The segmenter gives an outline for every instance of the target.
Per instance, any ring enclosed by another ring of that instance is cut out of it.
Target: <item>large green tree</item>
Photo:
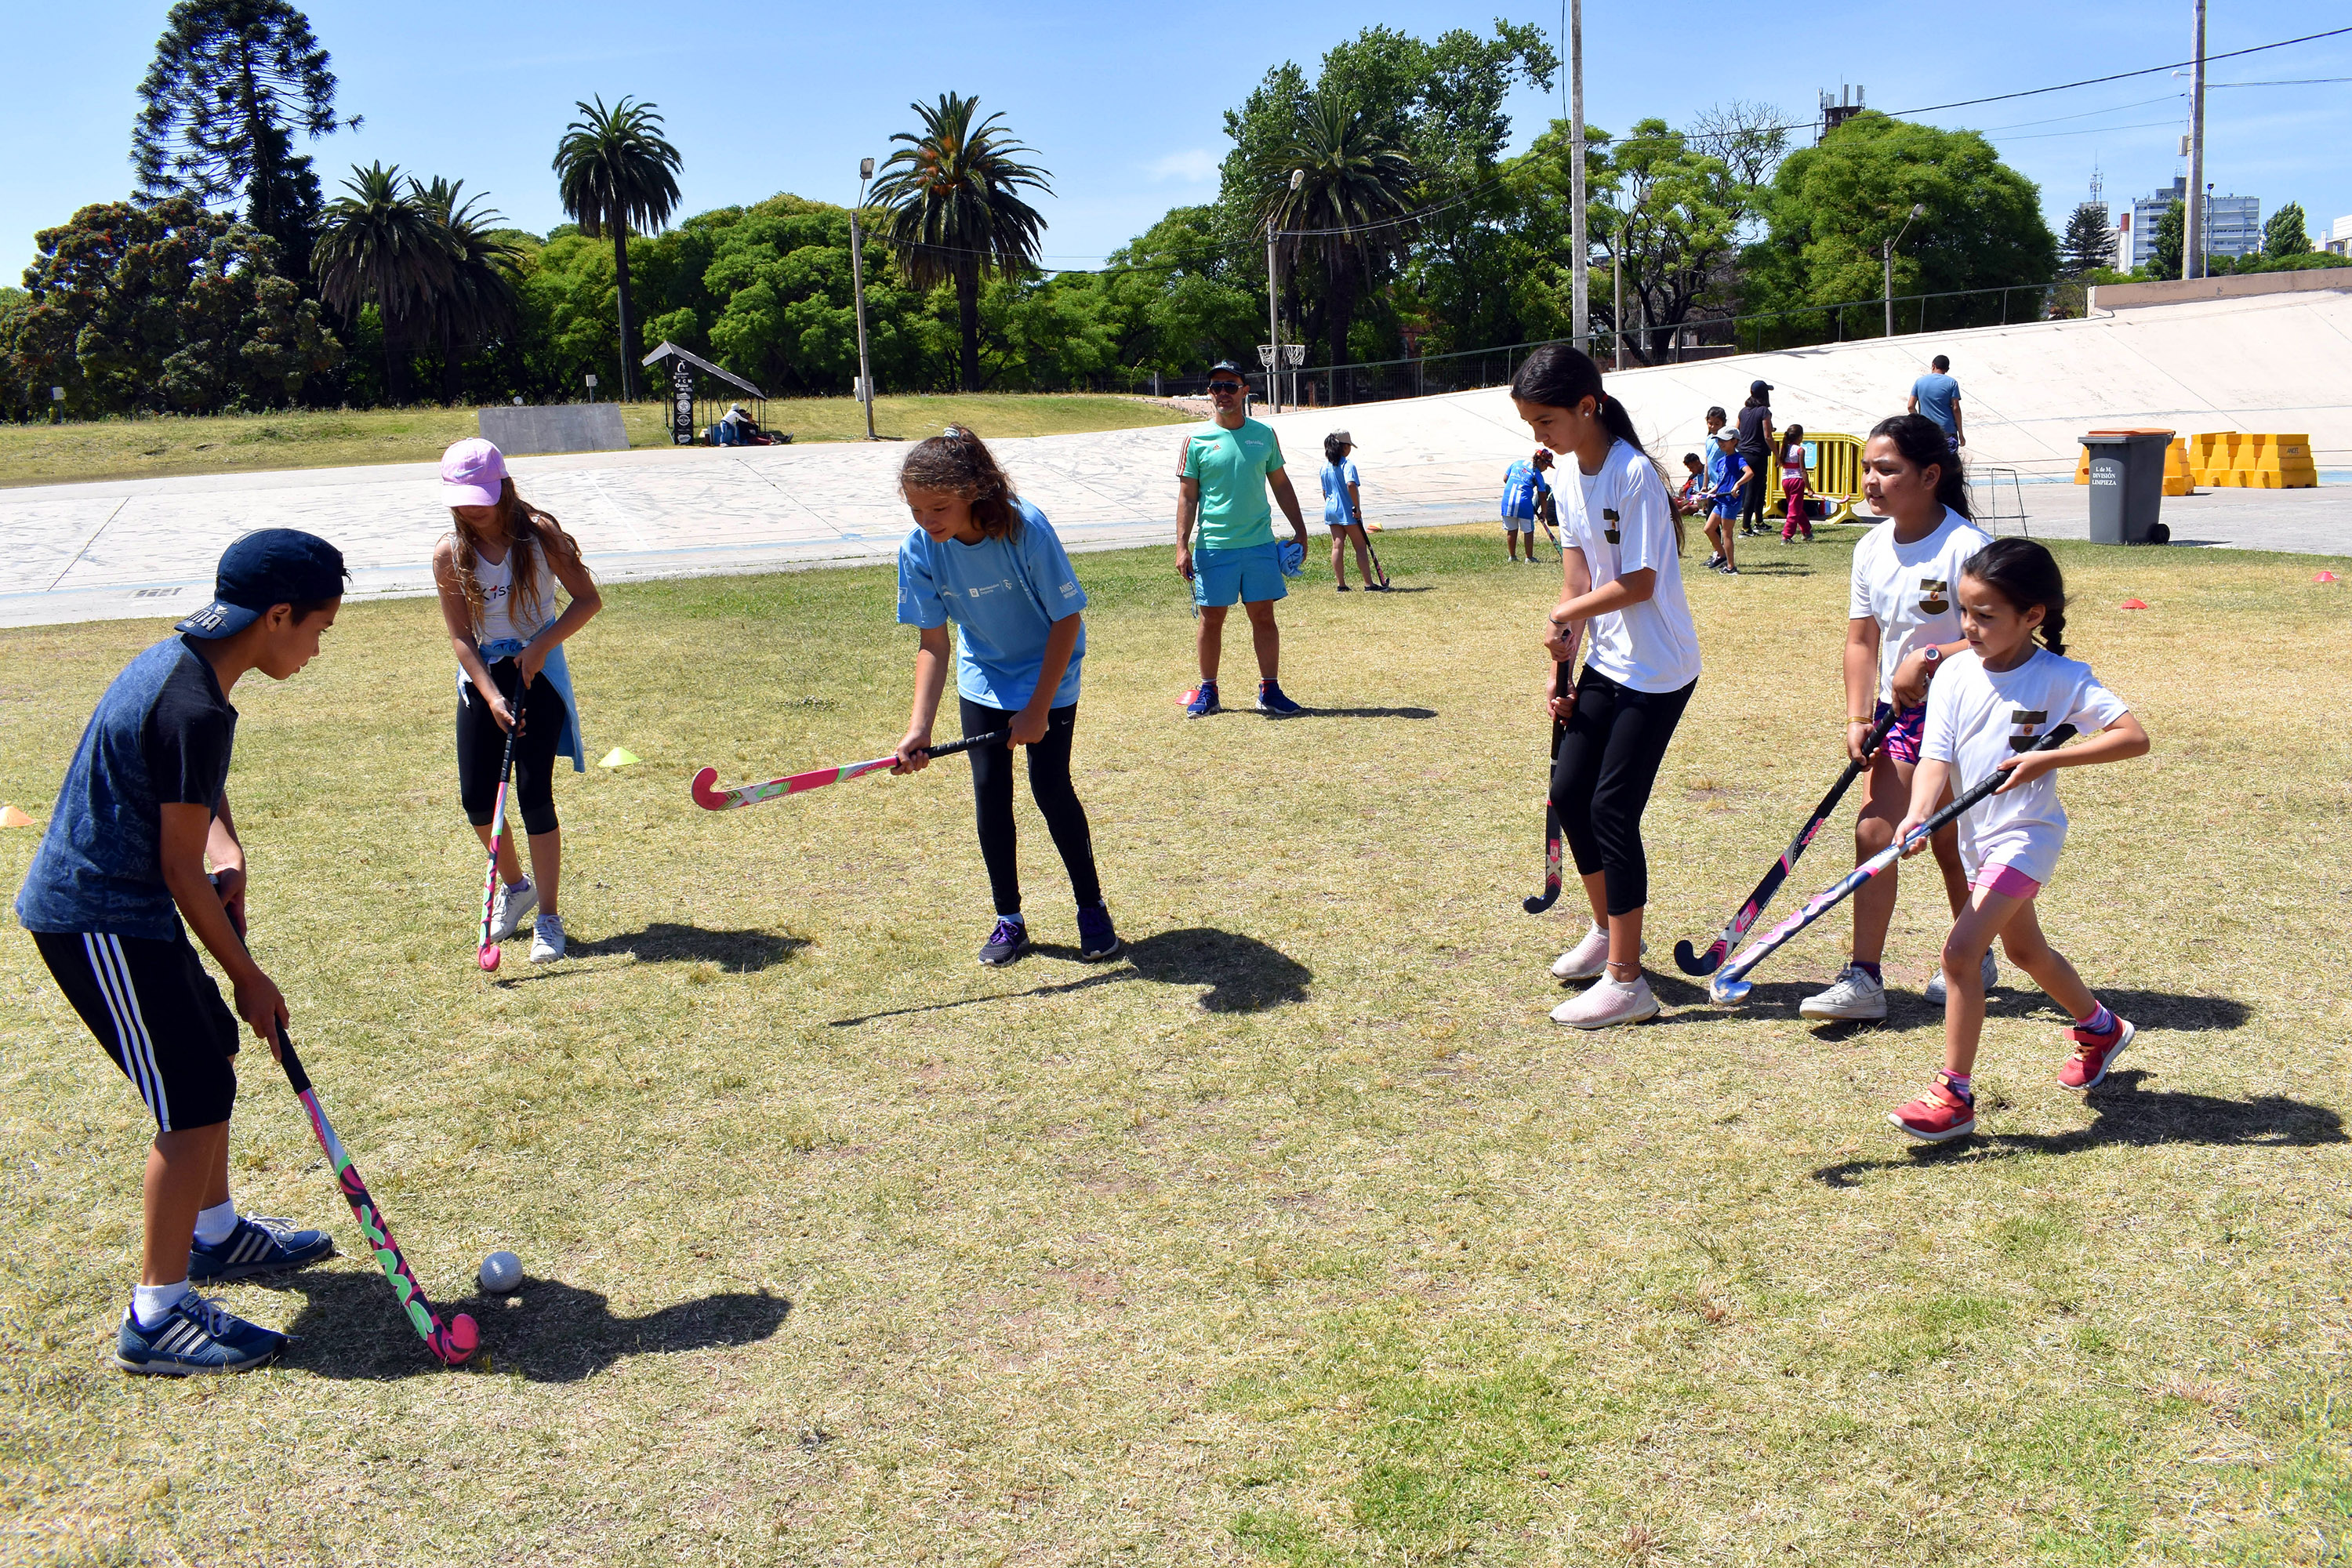
[[[569,125],[553,158],[562,206],[586,238],[596,239],[609,230],[613,242],[623,396],[635,398],[642,348],[631,315],[627,239],[632,227],[655,232],[667,222],[680,198],[676,175],[681,165],[680,154],[663,136],[664,121],[656,106],[625,97],[608,110],[600,98],[574,104],[582,117]]]
[[[356,318],[363,306],[373,305],[382,322],[386,396],[395,405],[410,400],[408,353],[418,333],[429,327],[436,304],[451,289],[457,256],[446,226],[417,199],[415,184],[402,181],[397,165],[377,163],[354,168],[344,195],[327,207],[310,260],[321,299],[347,319]]]
[[[2309,253],[2313,248],[2308,234],[2305,210],[2299,203],[2288,202],[2278,208],[2265,225],[2263,254],[2267,258],[2275,258]]]
[[[134,123],[132,160],[142,195],[152,201],[180,195],[209,206],[242,198],[247,225],[275,241],[285,264],[299,279],[306,267],[320,210],[320,188],[309,157],[296,151],[297,132],[312,139],[361,123],[359,116],[339,121],[335,110],[336,77],[305,16],[283,0],[182,0],[171,9],[152,62],[138,90],[142,107]]]
[[[1276,257],[1294,271],[1310,265],[1321,275],[1323,325],[1330,365],[1349,361],[1349,331],[1360,299],[1383,272],[1401,263],[1410,248],[1409,214],[1419,178],[1412,161],[1373,115],[1343,88],[1327,83],[1300,100],[1291,134],[1256,173],[1260,197],[1255,220],[1276,237]]]
[[[510,331],[518,321],[517,271],[521,254],[518,247],[495,232],[502,215],[479,209],[483,197],[460,200],[463,182],[436,177],[429,184],[411,179],[409,192],[412,202],[442,228],[450,265],[446,282],[425,299],[421,314],[439,353],[442,402],[454,405],[462,398],[463,354]]]
[[[1812,147],[1792,152],[1780,166],[1768,198],[1769,235],[1744,252],[1741,309],[1783,313],[1744,342],[1773,343],[1876,334],[1883,331],[1882,245],[1901,236],[1893,264],[1895,295],[1947,294],[2048,283],[2057,273],[2057,245],[2041,214],[2037,186],[2000,161],[1991,145],[1976,132],[1946,131],[1868,112],[1853,115]],[[2032,304],[1991,292],[1930,301],[1926,321],[1945,328],[1992,323]],[[1904,305],[1898,319],[1904,330],[1919,331],[1920,303]],[[1927,209],[1916,221],[1908,216],[1915,204]],[[1853,301],[1865,302],[1861,309],[1829,309]]]
[[[343,350],[320,321],[318,306],[277,271],[276,243],[229,215],[209,211],[187,197],[169,197],[151,204],[111,203],[84,207],[66,225],[36,235],[39,255],[26,274],[27,299],[13,319],[7,372],[21,388],[39,389],[36,410],[47,405],[49,385],[67,387],[68,411],[79,416],[134,410],[194,414],[286,405],[308,378],[340,364]]]
[[[2116,238],[2109,226],[2108,212],[2103,204],[2084,202],[2074,209],[2060,242],[2060,275],[2070,279],[2081,279],[2094,270],[2111,266]]]
[[[920,289],[951,282],[955,291],[961,344],[961,380],[965,391],[980,388],[980,285],[982,275],[1018,275],[1035,268],[1045,219],[1019,194],[1025,189],[1050,193],[1049,172],[1019,160],[1034,151],[1012,139],[997,114],[977,121],[978,99],[943,93],[936,106],[909,105],[924,125],[920,132],[896,132],[891,141],[904,144],[890,155],[872,193],[875,203],[891,209],[888,235],[902,270]]]

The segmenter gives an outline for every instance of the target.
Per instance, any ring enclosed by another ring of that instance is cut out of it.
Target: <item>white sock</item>
[[[195,1223],[194,1238],[202,1245],[215,1246],[224,1241],[236,1231],[238,1217],[232,1200],[200,1211]]]
[[[140,1285],[134,1288],[133,1317],[142,1329],[152,1329],[162,1322],[165,1316],[177,1302],[190,1294],[190,1287],[184,1279],[181,1281],[161,1286]]]
[[[530,884],[530,878],[526,875],[519,879],[504,884],[509,891],[520,889]]]
[[[1024,915],[1019,911],[1000,914],[1000,919],[1022,926],[1025,929],[1025,920]]]

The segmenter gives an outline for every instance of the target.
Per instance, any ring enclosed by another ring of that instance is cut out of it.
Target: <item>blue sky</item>
[[[307,9],[341,80],[341,105],[365,125],[310,145],[331,194],[355,160],[463,179],[520,226],[542,232],[562,220],[547,162],[577,98],[632,94],[658,102],[684,157],[684,212],[757,199],[780,190],[843,202],[855,195],[855,163],[913,121],[907,103],[953,88],[1001,110],[1055,176],[1045,248],[1052,265],[1088,266],[1179,203],[1207,199],[1225,145],[1220,113],[1285,58],[1311,67],[1329,43],[1380,22],[1431,37],[1453,25],[1486,29],[1497,13],[1557,29],[1559,4],[1292,0],[1280,5],[1066,4],[839,5],[660,4],[318,0]],[[1980,1],[1964,11],[1823,0],[1789,26],[1722,20],[1787,13],[1590,5],[1586,23],[1587,118],[1612,130],[1654,113],[1675,122],[1729,98],[1771,102],[1810,120],[1820,90],[1859,80],[1874,107],[1900,110],[2173,61],[2189,53],[2189,0]],[[34,254],[33,234],[84,204],[127,195],[129,124],[166,5],[13,5],[0,133],[9,169],[0,187],[0,279],[12,283]],[[2186,115],[2184,82],[2160,76],[1920,118],[1988,131],[2009,161],[2039,184],[2054,228],[2084,195],[2095,158],[2111,202],[2170,182]],[[2220,191],[2303,202],[2317,232],[2352,208],[2352,83],[2217,89],[2209,108],[2209,174]],[[2213,8],[2208,47],[2218,53],[2352,22],[2344,6],[2241,0]],[[2352,75],[2352,36],[2217,64],[2218,82]],[[1525,144],[1560,99],[1522,89],[1512,101],[1515,142]]]

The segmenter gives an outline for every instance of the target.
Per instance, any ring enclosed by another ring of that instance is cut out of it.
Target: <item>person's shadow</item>
[[[1426,720],[1437,717],[1436,710],[1423,707],[1354,707],[1350,708],[1303,706],[1297,717]]]
[[[1993,1133],[1944,1144],[1924,1144],[1899,1156],[1845,1162],[1814,1170],[1813,1178],[1831,1187],[1853,1187],[1870,1173],[1928,1163],[2011,1158],[2025,1154],[2063,1155],[2107,1144],[2143,1147],[2181,1143],[2231,1147],[2306,1147],[2347,1142],[2340,1114],[2330,1109],[2276,1095],[2259,1095],[2242,1101],[2186,1091],[2141,1090],[2144,1070],[2118,1070],[2085,1098],[2095,1115],[2089,1126],[2056,1134]]]
[[[541,1383],[574,1383],[604,1370],[627,1356],[742,1345],[768,1339],[783,1324],[792,1306],[787,1299],[764,1290],[724,1292],[665,1307],[639,1318],[614,1317],[601,1293],[554,1281],[526,1278],[514,1291],[435,1302],[445,1325],[459,1310],[472,1315],[481,1332],[481,1346],[467,1364]],[[388,1380],[444,1370],[400,1310],[384,1279],[362,1258],[364,1267],[298,1273],[285,1278],[279,1287],[306,1297],[287,1331],[295,1338],[282,1363],[328,1379]]]
[[[1303,1000],[1313,974],[1307,967],[1258,939],[1208,928],[1190,928],[1156,933],[1130,943],[1111,968],[1074,981],[1034,987],[1028,990],[889,1010],[831,1020],[831,1027],[848,1028],[884,1019],[951,1010],[1033,996],[1063,994],[1139,979],[1171,985],[1208,987],[1197,999],[1203,1010],[1219,1013],[1256,1013]],[[1081,955],[1076,947],[1040,943],[1031,950],[1035,956],[1076,961]]]
[[[757,929],[713,930],[659,921],[634,931],[568,942],[567,957],[576,959],[625,953],[646,963],[711,963],[732,973],[752,973],[785,963],[810,944],[807,938]]]

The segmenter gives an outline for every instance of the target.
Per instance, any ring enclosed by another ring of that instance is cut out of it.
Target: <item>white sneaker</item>
[[[1602,973],[1606,966],[1608,948],[1608,933],[1599,926],[1592,926],[1577,944],[1562,952],[1549,968],[1554,978],[1565,983],[1593,978]]]
[[[1800,1016],[1812,1019],[1859,1021],[1883,1021],[1887,1012],[1884,984],[1850,963],[1828,988],[1804,999],[1800,1005]]]
[[[552,963],[564,958],[566,947],[565,932],[560,915],[541,913],[534,923],[530,962],[535,964]]]
[[[1629,983],[1605,976],[1580,995],[1555,1007],[1549,1015],[1555,1023],[1585,1029],[1595,1029],[1645,1021],[1658,1014],[1659,1005],[1643,975]]]
[[[490,937],[492,943],[502,942],[511,938],[521,926],[525,916],[536,908],[537,900],[536,888],[527,876],[522,882],[509,887],[502,884],[495,896]]]
[[[1947,1000],[1948,987],[1939,963],[1936,972],[1927,983],[1925,991],[1925,1001],[1934,1005],[1941,1005]],[[1997,986],[1999,971],[1997,961],[1992,952],[1989,950],[1983,959],[1981,970],[1983,988],[1989,994]]]

